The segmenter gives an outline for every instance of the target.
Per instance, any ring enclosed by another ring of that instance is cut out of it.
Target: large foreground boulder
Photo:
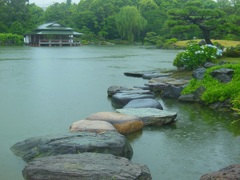
[[[123,114],[132,115],[138,116],[144,123],[145,126],[148,125],[162,126],[163,125],[173,123],[175,122],[177,115],[177,113],[163,110],[161,110],[153,108],[128,108],[124,109],[117,109],[116,111]]]
[[[87,120],[91,120],[106,121],[110,123],[116,128],[119,133],[124,134],[128,134],[142,130],[143,126],[143,124],[142,120],[138,117],[137,116],[125,115],[119,113],[113,112],[100,112],[93,114],[86,118]]]
[[[240,178],[240,164],[233,164],[235,165],[231,165],[222,169],[218,171],[206,174],[202,176],[201,176],[200,180],[239,180]]]
[[[131,100],[128,104],[123,107],[124,108],[153,108],[160,109],[162,110],[163,108],[159,101],[155,100],[157,99],[151,99],[148,98],[144,99],[139,99]]]
[[[89,131],[87,132],[104,133],[106,131],[116,131],[116,130],[113,125],[105,121],[84,120],[80,120],[75,122],[70,126],[70,132],[84,132]]]
[[[126,180],[152,180],[151,175],[149,170],[147,166],[139,164],[131,163],[128,159],[107,154],[89,153],[84,153],[80,154],[76,154],[72,155],[70,154],[66,155],[62,155],[40,158],[38,158],[31,162],[25,167],[23,171],[23,175],[26,180],[81,180]]]
[[[16,155],[20,156],[24,160],[28,162],[35,158],[49,156],[53,156],[63,154],[77,154],[85,152],[91,152],[111,154],[118,156],[122,156],[131,159],[133,154],[132,148],[128,142],[125,137],[117,132],[108,131],[104,133],[98,134],[90,132],[69,133],[62,135],[52,135],[40,137],[29,138],[24,141],[17,143],[10,148]]]
[[[132,100],[137,99],[145,99],[147,98],[154,99],[154,94],[148,90],[134,90],[130,91],[124,91],[117,93],[112,96],[112,98],[111,102],[113,106],[117,108],[121,108],[125,106],[126,104]]]

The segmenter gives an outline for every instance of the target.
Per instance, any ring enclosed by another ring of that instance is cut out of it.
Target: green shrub
[[[178,54],[174,60],[173,65],[179,68],[184,67],[189,70],[195,69],[196,68],[202,65],[206,62],[210,62],[217,58],[217,48],[216,46],[208,45],[204,45],[200,46],[197,44],[191,44],[187,46],[185,51]]]
[[[164,45],[164,44],[163,40],[158,40],[156,43],[156,47],[158,48],[162,48]]]
[[[223,53],[223,56],[228,57],[240,57],[240,45],[235,46],[237,47],[230,47],[226,49]]]
[[[6,33],[1,34],[0,32],[0,45],[22,45],[23,43],[23,36],[22,36],[15,34],[8,33],[4,34]]]
[[[163,47],[164,49],[168,49],[175,48],[176,47],[175,43],[179,40],[176,38],[170,38],[172,39],[168,39],[164,42]]]
[[[146,32],[146,37],[144,39],[144,45],[156,45],[159,46],[157,45],[159,41],[162,42],[163,40],[163,38],[159,36],[154,32],[148,32],[147,34]]]
[[[188,94],[193,92],[199,88],[200,86],[204,86],[206,90],[203,94],[201,98],[201,100],[207,104],[209,104],[215,102],[222,101],[226,100],[230,98],[233,106],[235,108],[240,108],[240,64],[224,64],[226,65],[217,66],[207,69],[203,79],[201,80],[192,79],[189,84],[182,92],[182,94]],[[234,74],[232,79],[231,82],[227,83],[222,83],[212,77],[210,74],[213,71],[222,68],[229,68],[234,70]]]

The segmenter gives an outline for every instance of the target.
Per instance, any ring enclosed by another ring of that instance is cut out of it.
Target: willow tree
[[[143,31],[147,24],[147,22],[141,14],[139,10],[134,6],[126,6],[122,8],[121,8],[119,13],[117,14],[115,19],[116,21],[117,28],[121,36],[121,38],[124,38],[131,42],[135,41],[134,40],[134,37],[137,36],[139,37],[141,31]]]

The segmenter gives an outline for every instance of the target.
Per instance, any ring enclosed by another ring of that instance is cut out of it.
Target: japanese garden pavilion
[[[55,22],[51,22],[53,23],[48,23],[41,25],[31,33],[25,35],[24,39],[24,43],[28,45],[35,46],[77,46],[81,45],[80,38],[81,34],[83,33],[75,32],[72,28],[64,26]]]

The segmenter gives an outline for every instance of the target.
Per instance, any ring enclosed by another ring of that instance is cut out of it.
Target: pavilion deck
[[[64,40],[54,39],[45,39],[43,40],[35,41],[31,43],[31,46],[80,46],[81,44],[81,42],[79,41],[73,41],[68,39]]]

